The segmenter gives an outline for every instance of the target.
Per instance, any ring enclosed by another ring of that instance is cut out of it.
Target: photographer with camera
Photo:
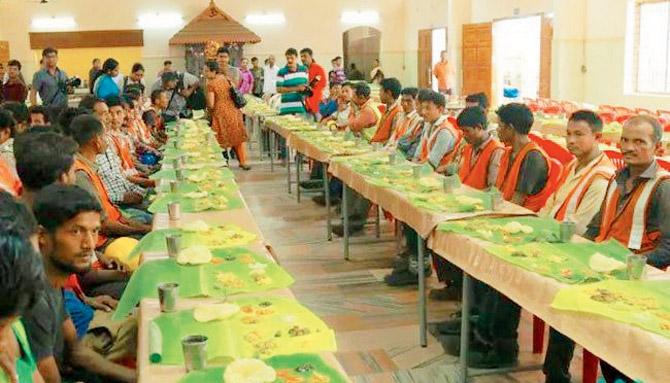
[[[43,105],[46,109],[51,120],[56,120],[60,112],[68,106],[68,95],[72,90],[72,88],[77,86],[82,82],[77,77],[69,79],[64,71],[58,68],[58,52],[55,48],[47,47],[42,52],[43,67],[34,74],[30,94],[30,99],[31,105],[37,105],[37,93],[39,93]]]
[[[308,75],[309,83],[307,87],[303,92],[305,96],[305,105],[307,112],[318,119],[319,105],[323,98],[323,93],[327,83],[325,69],[316,62],[313,57],[313,51],[309,48],[303,48],[300,52],[301,61],[308,69]]]
[[[192,111],[188,108],[188,104],[187,100],[194,94],[199,87],[199,78],[187,72],[182,73],[176,72],[166,72],[161,75],[161,79],[152,86],[152,91],[158,90],[162,90],[166,92],[168,99],[168,105],[163,114],[166,121],[172,121],[178,118],[187,118],[192,115]]]

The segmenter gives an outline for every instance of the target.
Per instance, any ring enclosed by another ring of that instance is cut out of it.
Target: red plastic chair
[[[634,116],[634,114],[630,113],[628,114],[617,114],[616,121],[622,124],[624,123],[630,118]]]
[[[622,153],[618,151],[610,150],[605,150],[604,152],[607,157],[612,161],[615,167],[619,170],[624,168],[625,166]]]
[[[563,113],[563,110],[561,106],[559,105],[549,105],[551,106],[544,107],[542,110],[545,114],[556,115]]]
[[[627,107],[621,106],[614,106],[613,108],[617,115],[631,115],[635,114],[635,111],[634,110]]]
[[[664,126],[664,131],[666,132],[670,132],[670,123],[666,123]]]
[[[540,143],[538,143],[547,154],[552,158],[558,160],[562,164],[566,164],[570,162],[574,157],[565,147],[551,140],[544,140]]]
[[[661,167],[662,168],[667,171],[670,171],[670,161],[665,160],[661,159],[657,159],[657,162]]]
[[[670,110],[659,110],[661,109],[657,110],[657,113],[659,120],[662,119],[667,122],[670,122]]]
[[[615,121],[616,116],[614,112],[607,111],[603,111],[598,114],[602,120],[604,124],[608,124],[614,121]]]
[[[609,105],[600,105],[598,108],[599,111],[602,112],[608,112],[615,113],[615,110],[613,106]]]

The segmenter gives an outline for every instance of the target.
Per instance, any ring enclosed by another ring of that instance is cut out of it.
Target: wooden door
[[[551,90],[551,65],[553,29],[552,20],[543,15],[542,17],[541,32],[540,63],[540,77],[538,95],[542,98],[550,98]]]
[[[490,101],[492,98],[492,23],[480,23],[476,24],[467,24],[463,25],[462,41],[462,77],[463,81],[462,90],[462,95],[467,95],[480,92],[485,92]]]
[[[417,63],[418,77],[418,86],[421,88],[431,88],[432,80],[432,32],[431,28],[426,30],[419,30],[418,41],[418,59]]]
[[[6,66],[7,62],[8,62],[10,57],[9,52],[9,45],[8,41],[0,41],[0,63],[1,63]]]

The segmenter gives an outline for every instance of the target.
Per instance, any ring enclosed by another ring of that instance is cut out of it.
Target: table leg
[[[276,146],[275,145],[275,139],[274,132],[271,130],[268,131],[269,136],[270,154],[270,168],[271,172],[274,172],[274,162]]]
[[[297,153],[296,158],[296,190],[297,202],[300,203],[301,201],[300,178],[301,178],[301,168],[302,158],[300,153]]]
[[[286,150],[285,154],[286,162],[287,176],[287,180],[288,194],[292,194],[291,185],[291,151],[287,144],[286,146],[285,144],[285,150]]]
[[[341,209],[343,218],[343,245],[344,259],[349,261],[349,234],[348,229],[349,225],[348,206],[349,192],[349,188],[347,185],[343,185],[342,207]]]
[[[380,219],[381,209],[379,205],[378,204],[376,209],[375,226],[375,232],[376,238],[380,238]]]
[[[468,366],[467,359],[469,343],[470,321],[470,311],[472,292],[472,278],[465,272],[463,272],[463,284],[461,312],[461,326],[459,367],[461,381],[464,383],[468,381]]]
[[[327,164],[322,162],[323,172],[324,194],[325,198],[326,210],[326,218],[327,240],[332,242],[332,232],[331,217],[330,194],[328,178],[327,169]]]
[[[425,240],[420,236],[418,236],[418,267],[418,290],[419,306],[420,343],[421,347],[427,347],[427,312],[426,305],[427,305],[425,292],[426,288],[425,283],[425,272],[424,263],[425,253],[424,248]]]
[[[264,142],[263,144],[264,139],[263,132],[263,128],[262,130],[263,125],[261,124],[260,117],[256,117],[254,122],[257,122],[257,137],[259,148],[259,161],[261,161],[262,163],[263,157],[263,150]]]

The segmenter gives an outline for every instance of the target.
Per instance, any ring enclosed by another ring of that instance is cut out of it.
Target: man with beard
[[[34,204],[34,214],[40,226],[38,237],[39,248],[42,255],[48,286],[38,298],[34,307],[23,317],[29,341],[40,373],[46,382],[60,382],[64,379],[75,381],[95,382],[112,380],[126,382],[134,382],[136,378],[134,371],[111,362],[110,354],[114,357],[124,357],[129,355],[121,355],[118,347],[123,339],[115,339],[106,348],[107,359],[86,346],[77,338],[76,329],[64,306],[63,289],[72,273],[84,273],[90,269],[101,224],[102,208],[94,198],[84,190],[74,186],[52,185],[43,189],[36,197]]]

